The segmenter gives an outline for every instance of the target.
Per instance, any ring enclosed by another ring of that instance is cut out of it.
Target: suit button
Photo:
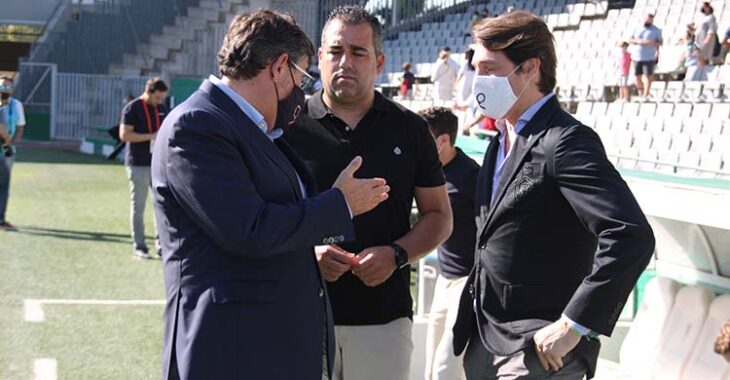
[[[324,295],[324,290],[323,288],[319,288],[318,293],[318,294],[321,299]]]
[[[479,245],[479,249],[483,250],[484,249],[486,248],[486,243],[483,243]]]
[[[469,286],[469,294],[473,296],[474,294],[474,286],[475,285],[471,284]]]

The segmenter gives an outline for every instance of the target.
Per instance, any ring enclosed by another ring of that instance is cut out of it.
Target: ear
[[[289,58],[287,53],[282,53],[281,55],[273,60],[271,64],[271,71],[274,77],[274,82],[279,82],[283,76],[287,73],[287,66]]]
[[[382,53],[380,55],[376,57],[376,64],[377,74],[381,74],[384,68],[385,59],[385,55],[386,54]]]
[[[318,65],[321,73],[322,68],[321,67],[322,58],[324,54],[322,47],[319,47],[317,53],[317,57]]]

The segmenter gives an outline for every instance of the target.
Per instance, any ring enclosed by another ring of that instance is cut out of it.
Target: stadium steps
[[[201,59],[200,42],[205,39],[210,40],[210,34],[226,29],[228,24],[236,14],[249,11],[253,8],[249,0],[201,0],[199,6],[189,8],[186,16],[177,16],[174,25],[165,25],[160,33],[152,35],[149,42],[138,45],[136,54],[124,54],[120,63],[110,65],[109,74],[116,75],[159,75],[167,79],[179,75],[198,75],[196,68],[202,67],[198,63]],[[267,6],[268,4],[259,0],[255,3],[256,7]],[[214,62],[214,57],[207,57],[207,59]],[[187,48],[194,47],[192,52]]]

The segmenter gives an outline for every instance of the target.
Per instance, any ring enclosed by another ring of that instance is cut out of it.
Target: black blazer
[[[559,319],[563,313],[574,321],[602,335],[610,335],[629,294],[653,253],[654,241],[652,230],[627,185],[609,161],[597,134],[564,111],[554,97],[547,101],[517,136],[511,155],[505,165],[494,202],[490,202],[495,159],[499,148],[498,139],[493,139],[487,151],[477,184],[476,201],[477,242],[475,264],[461,299],[459,314],[454,327],[454,350],[458,353],[462,352],[470,336],[478,332],[486,348],[493,354],[507,356],[530,346],[535,331]],[[577,348],[589,361],[593,370],[600,343],[583,339]]]
[[[333,340],[332,319],[326,292],[313,251],[314,245],[355,239],[348,209],[341,192],[335,189],[317,195],[313,180],[304,165],[282,141],[271,142],[225,93],[206,80],[191,97],[172,111],[159,132],[152,161],[152,181],[155,213],[163,250],[165,284],[167,299],[164,321],[163,379],[301,379],[322,380],[323,347],[327,346],[328,366],[333,364]],[[304,201],[296,174],[301,177],[309,196]]]

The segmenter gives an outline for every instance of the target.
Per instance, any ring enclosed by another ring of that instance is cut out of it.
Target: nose
[[[352,59],[352,58],[348,52],[343,52],[340,59],[339,66],[344,69],[347,69],[352,67],[351,63]]]

